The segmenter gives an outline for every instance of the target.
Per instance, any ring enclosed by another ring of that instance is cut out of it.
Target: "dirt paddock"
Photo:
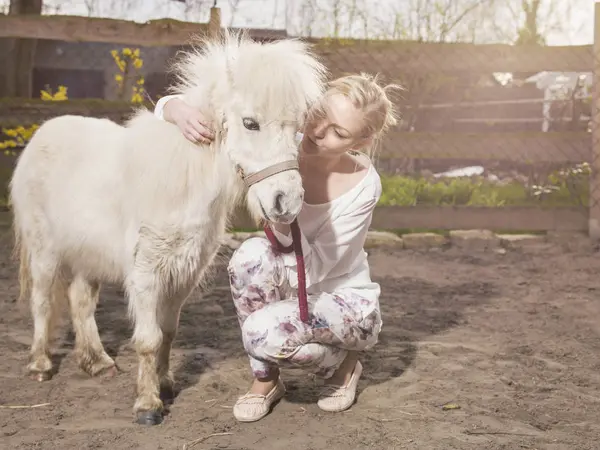
[[[115,288],[105,287],[97,315],[103,341],[122,371],[115,379],[90,378],[78,370],[71,352],[75,340],[66,321],[53,347],[59,370],[52,380],[39,384],[24,376],[32,329],[26,305],[17,305],[16,266],[9,260],[10,238],[2,239],[0,277],[0,405],[0,448],[14,450],[155,449],[174,450],[195,439],[207,438],[190,449],[424,449],[597,449],[600,432],[600,269],[597,251],[590,243],[568,248],[559,244],[527,250],[510,250],[505,253],[451,249],[430,251],[374,250],[369,254],[374,276],[381,283],[384,326],[377,350],[364,356],[365,373],[360,383],[358,401],[347,413],[327,414],[317,408],[318,383],[299,372],[284,372],[289,392],[268,417],[254,424],[236,423],[230,410],[237,396],[245,391],[250,379],[222,265],[205,295],[195,294],[184,310],[172,359],[180,391],[163,425],[150,428],[138,426],[132,420],[136,358],[128,343],[131,332],[123,299]],[[6,405],[30,406],[48,404],[34,408],[8,409]],[[443,408],[450,403],[458,408]]]

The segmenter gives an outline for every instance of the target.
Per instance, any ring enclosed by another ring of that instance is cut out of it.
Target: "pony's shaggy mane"
[[[213,108],[206,108],[207,101],[211,106],[227,103],[216,97],[228,95],[232,90],[240,93],[245,104],[250,104],[266,116],[287,117],[294,121],[303,120],[307,111],[323,94],[323,85],[317,90],[314,80],[315,72],[324,81],[328,74],[326,67],[316,57],[309,44],[298,39],[286,39],[266,44],[253,41],[244,30],[235,32],[224,28],[216,37],[203,36],[194,38],[190,49],[180,52],[168,70],[174,75],[175,82],[169,89],[169,93],[182,95],[188,104],[208,112]],[[288,98],[275,97],[280,92],[288,92]],[[290,105],[302,105],[301,110],[291,110]],[[222,73],[228,73],[227,79],[223,79]]]

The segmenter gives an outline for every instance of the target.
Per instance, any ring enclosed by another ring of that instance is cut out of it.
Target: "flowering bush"
[[[68,99],[67,92],[67,87],[60,85],[56,93],[52,94],[51,90],[47,85],[45,90],[41,90],[40,92],[42,100],[49,101],[63,101]]]
[[[14,128],[3,128],[2,133],[8,138],[3,141],[0,141],[0,149],[8,156],[16,156],[15,148],[20,147],[24,147],[31,138],[34,132],[39,128],[39,124],[34,124],[28,127],[22,126],[18,126]],[[63,101],[68,99],[67,92],[67,87],[59,85],[56,93],[52,93],[50,87],[46,85],[46,89],[40,91],[40,98],[45,101]]]
[[[119,51],[115,49],[110,52],[119,71],[114,77],[119,89],[118,94],[119,99],[125,100],[126,87],[132,77],[133,85],[131,89],[131,94],[130,101],[135,104],[142,103],[145,91],[144,86],[145,81],[143,75],[136,73],[143,65],[143,61],[140,56],[140,49],[123,48]]]
[[[12,156],[16,155],[14,149],[18,147],[23,147],[31,138],[33,134],[39,127],[36,123],[28,127],[19,126],[12,129],[2,129],[3,134],[10,138],[0,143],[0,150],[3,150],[5,155]]]
[[[591,168],[588,162],[584,162],[573,167],[562,169],[550,175],[546,183],[542,185],[532,185],[532,194],[539,199],[555,198],[561,196],[569,196],[573,200],[575,204],[582,205],[587,204],[589,193],[589,177],[591,173]]]
[[[115,75],[115,80],[119,88],[119,99],[125,100],[125,88],[130,80],[133,84],[129,101],[135,104],[143,103],[145,91],[145,81],[143,75],[138,73],[144,64],[139,49],[124,48],[120,50],[112,50],[111,53],[119,72]],[[13,128],[2,128],[2,134],[8,139],[0,140],[0,151],[3,151],[5,155],[12,156],[16,155],[16,149],[24,147],[29,141],[35,131],[39,128],[39,124],[34,124],[28,127],[24,126],[20,126]],[[63,101],[68,100],[68,88],[60,84],[55,92],[48,86],[43,90],[40,91],[40,99],[46,101]]]
[[[501,207],[506,206],[587,206],[589,202],[589,176],[591,172],[589,163],[583,163],[572,167],[560,170],[548,176],[543,184],[527,185],[517,180],[500,183],[482,178],[461,178],[432,180],[407,176],[394,176],[382,175],[382,183],[383,191],[379,204],[383,206],[449,205]]]

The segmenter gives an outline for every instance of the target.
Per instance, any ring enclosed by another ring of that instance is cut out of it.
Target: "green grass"
[[[465,178],[460,178],[430,181],[423,178],[396,176],[382,176],[383,193],[379,203],[383,206],[415,206],[419,205],[432,206],[450,205],[455,206],[486,206],[490,207],[513,206],[588,206],[589,188],[587,176],[582,176],[576,180],[563,181],[557,177],[547,181],[556,188],[552,192],[540,195],[536,195],[522,184],[516,181],[500,184],[481,179],[477,180]]]

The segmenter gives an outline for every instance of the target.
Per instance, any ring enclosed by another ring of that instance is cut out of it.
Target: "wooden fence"
[[[592,167],[589,207],[529,207],[379,206],[376,210],[372,227],[379,229],[424,228],[435,229],[480,228],[511,230],[552,230],[589,231],[590,235],[600,238],[600,163],[597,156],[600,151],[600,116],[597,103],[600,96],[597,80],[600,73],[600,36],[599,31],[600,5],[596,3],[596,33],[594,46],[560,46],[552,47],[456,44],[318,39],[309,39],[334,76],[357,71],[381,72],[388,80],[415,76],[419,81],[434,73],[454,77],[464,74],[488,74],[492,72],[536,73],[542,71],[594,71],[595,81],[592,108],[592,133],[582,131],[467,133],[394,131],[384,143],[381,158],[388,159],[400,158],[510,161],[528,164],[543,163],[560,164],[589,163]],[[210,24],[196,24],[167,20],[161,20],[140,24],[119,20],[58,16],[0,16],[0,38],[40,40],[57,40],[67,42],[97,42],[146,46],[185,45],[193,34],[211,33],[220,28],[220,17],[217,8],[212,11]],[[55,110],[38,113],[46,117],[69,111],[89,111],[87,103],[68,101],[56,106],[44,105]],[[8,102],[0,101],[0,117],[17,116]],[[241,210],[234,224],[239,227],[253,226]],[[19,107],[20,114],[27,116],[27,109],[40,111],[34,103],[22,102]],[[282,38],[280,34],[262,30],[263,39]],[[123,105],[115,108],[114,117],[123,113]],[[421,104],[408,104],[409,108],[422,108]]]

